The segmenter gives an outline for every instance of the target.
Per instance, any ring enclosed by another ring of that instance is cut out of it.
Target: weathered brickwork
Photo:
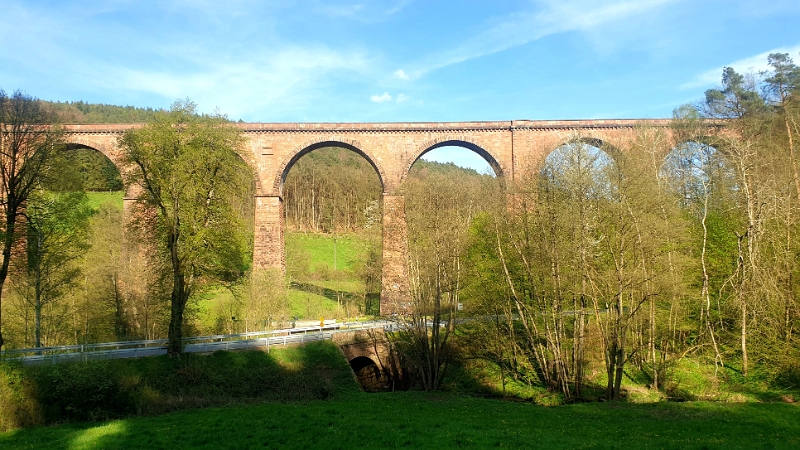
[[[352,367],[354,362],[361,358],[367,358],[374,364],[378,372],[372,377],[371,384],[380,384],[399,383],[403,381],[404,375],[398,356],[388,340],[385,331],[377,329],[361,331],[343,332],[332,335],[332,340],[341,350],[346,359],[350,362]]]
[[[669,134],[669,120],[519,121],[489,122],[383,123],[261,123],[237,124],[248,139],[244,159],[253,167],[256,180],[254,266],[262,268],[285,267],[284,248],[283,183],[288,172],[297,160],[314,149],[329,146],[345,147],[360,154],[375,168],[381,180],[384,196],[383,241],[383,290],[381,300],[382,314],[401,313],[408,307],[407,246],[403,184],[413,163],[425,153],[435,148],[452,145],[468,148],[483,156],[505,180],[522,180],[526,174],[537,173],[549,153],[564,143],[579,140],[599,146],[613,154],[616,148],[625,148],[640,125],[662,128]],[[65,126],[70,144],[93,148],[103,153],[122,169],[117,139],[125,130],[139,125],[112,125],[71,125]]]
[[[407,232],[405,212],[405,198],[401,195],[393,195],[383,194],[383,247],[382,288],[380,309],[382,314],[401,314],[410,312],[410,302],[407,265]]]
[[[283,232],[284,226],[283,202],[280,196],[257,196],[255,200],[254,225],[254,264],[256,268],[263,269],[276,267],[285,269],[284,242]]]

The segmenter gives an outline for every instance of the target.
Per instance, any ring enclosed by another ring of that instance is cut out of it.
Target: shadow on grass
[[[336,301],[356,302],[363,301],[364,295],[341,290],[336,290],[306,282],[296,282],[292,281],[289,288],[318,295],[328,298],[329,300]]]
[[[380,294],[376,293],[358,294],[346,291],[330,289],[330,288],[319,286],[309,282],[291,282],[290,288],[299,291],[319,295],[335,302],[341,301],[345,303],[358,304],[364,304],[364,314],[369,315],[379,315],[380,311]]]
[[[94,421],[158,414],[185,409],[276,401],[280,402],[320,400],[360,391],[353,379],[350,368],[335,345],[330,342],[316,342],[301,347],[275,348],[269,354],[261,351],[221,352],[206,355],[186,354],[180,359],[172,359],[165,356],[135,360],[117,360],[27,367],[0,365],[0,382],[6,389],[0,389],[0,409],[6,429],[69,422]]]

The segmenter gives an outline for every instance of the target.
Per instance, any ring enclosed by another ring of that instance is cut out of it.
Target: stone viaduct
[[[247,138],[247,150],[243,156],[254,170],[256,180],[255,209],[254,266],[258,268],[284,267],[284,244],[283,183],[290,169],[304,155],[318,148],[333,146],[349,149],[363,156],[379,175],[383,193],[383,286],[381,296],[381,314],[402,313],[408,305],[407,256],[407,240],[403,183],[413,163],[428,151],[445,146],[460,146],[478,153],[493,167],[497,175],[512,181],[517,180],[528,171],[540,167],[549,153],[563,144],[579,140],[603,148],[624,148],[640,125],[669,129],[669,119],[635,120],[532,121],[526,120],[479,122],[391,123],[244,123],[236,124]],[[106,124],[102,125],[69,125],[65,127],[68,143],[73,146],[91,148],[103,153],[122,170],[117,140],[124,131],[138,125]],[[125,197],[127,203],[134,200],[128,191]]]

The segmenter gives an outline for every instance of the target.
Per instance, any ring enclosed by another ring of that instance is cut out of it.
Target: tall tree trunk
[[[4,284],[7,278],[11,257],[11,251],[14,243],[14,239],[16,219],[16,209],[13,205],[7,204],[5,213],[6,227],[6,233],[4,241],[3,239],[2,263],[0,266],[0,350],[5,343],[2,332],[2,297],[4,290]]]
[[[747,341],[747,305],[745,301],[741,301],[741,339],[742,361],[742,375],[746,377],[748,370],[748,364]]]
[[[747,232],[743,235],[737,235],[738,249],[738,259],[740,267],[742,271],[741,276],[742,278],[740,283],[738,296],[741,310],[741,339],[742,361],[742,371],[743,377],[747,375],[748,364],[747,349],[747,319],[746,292],[744,292],[748,273],[745,269],[744,257],[743,255],[742,240],[747,236]]]
[[[38,280],[37,281],[35,291],[34,307],[35,317],[35,322],[34,327],[35,338],[34,347],[38,348],[42,346],[41,343],[41,333],[42,311],[41,293],[40,290]]]
[[[168,355],[175,357],[181,355],[183,350],[182,343],[182,334],[183,316],[188,296],[184,270],[178,254],[178,245],[179,233],[177,224],[169,237],[169,245],[173,274],[173,284],[171,296],[171,312],[168,333]]]

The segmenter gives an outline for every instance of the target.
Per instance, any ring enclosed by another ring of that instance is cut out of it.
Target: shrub
[[[135,392],[120,383],[120,377],[111,368],[109,362],[99,361],[89,361],[82,363],[37,366],[31,369],[31,376],[37,388],[37,398],[44,411],[44,416],[47,423],[66,421],[92,421],[127,416],[135,412]]]
[[[294,401],[325,399],[350,392],[358,392],[349,367],[336,346],[329,342],[319,342],[296,348],[276,349],[269,354],[260,351],[218,352],[210,355],[186,354],[179,359],[171,359],[166,356],[134,360],[94,361],[25,367],[10,364],[0,365],[0,431],[35,425],[79,421],[93,421],[147,414],[156,414],[180,409],[271,401]]]
[[[44,424],[44,419],[32,385],[25,377],[25,373],[19,365],[5,363],[0,365],[0,432],[11,430],[16,428]]]

